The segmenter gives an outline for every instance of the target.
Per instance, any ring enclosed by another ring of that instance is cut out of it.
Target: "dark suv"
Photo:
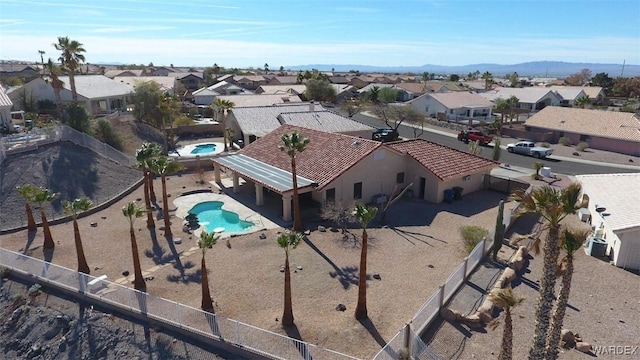
[[[381,129],[377,129],[373,132],[372,136],[372,140],[374,140],[382,142],[390,142],[395,141],[400,139],[398,132],[394,129],[388,128],[383,128]]]

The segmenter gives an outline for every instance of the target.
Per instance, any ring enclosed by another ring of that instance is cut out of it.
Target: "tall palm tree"
[[[38,52],[41,58],[41,67],[42,65],[41,72],[41,76],[45,75],[44,74],[45,69],[44,65],[44,61],[43,57],[45,53],[45,51],[43,50],[38,50]]]
[[[235,107],[235,105],[232,101],[219,98],[217,98],[214,103],[217,113],[222,116],[222,125],[223,132],[227,127],[227,122],[228,114],[231,109]],[[223,134],[224,139],[224,151],[227,152],[229,148],[227,142],[226,134]]]
[[[565,228],[560,235],[561,246],[566,253],[560,265],[559,272],[562,276],[560,289],[556,299],[555,307],[551,318],[550,329],[547,335],[546,355],[544,359],[549,359],[554,360],[558,358],[562,327],[568,301],[571,286],[572,276],[574,269],[574,253],[579,250],[589,234],[588,230],[573,231]]]
[[[514,118],[518,115],[515,110],[517,106],[520,101],[520,99],[515,96],[511,96],[510,98],[506,100],[508,106],[509,112],[509,126],[512,127],[512,123]]]
[[[77,214],[89,210],[94,204],[87,198],[81,198],[70,201],[64,201],[62,205],[66,214],[71,214],[73,220],[74,234],[74,238],[78,262],[78,272],[90,274],[90,270],[84,252],[77,220]]]
[[[146,290],[146,284],[142,274],[141,265],[138,250],[134,227],[135,219],[143,216],[145,211],[145,210],[133,201],[123,207],[122,210],[123,215],[128,219],[130,227],[130,236],[134,270],[134,289],[145,292]]]
[[[296,155],[304,151],[309,143],[311,141],[307,138],[302,138],[298,132],[294,132],[291,134],[283,134],[281,138],[283,144],[279,146],[280,151],[286,151],[291,160],[291,167],[293,190],[293,196],[294,224],[293,229],[296,231],[303,231],[303,226],[300,211],[300,207],[298,193],[297,179],[296,162]]]
[[[368,244],[368,235],[366,230],[369,223],[376,215],[378,208],[376,207],[369,207],[361,203],[357,203],[352,213],[352,214],[360,223],[363,229],[362,236],[362,244],[360,261],[358,285],[358,299],[355,314],[356,319],[361,320],[368,318],[367,308],[366,293],[367,256]]]
[[[141,147],[137,149],[135,155],[138,167],[142,170],[143,175],[144,193],[145,204],[147,215],[147,228],[151,229],[155,227],[155,223],[153,218],[153,214],[151,210],[150,188],[151,188],[153,180],[148,164],[154,158],[160,155],[161,151],[159,145],[155,143],[143,143]]]
[[[166,92],[162,94],[161,93],[158,105],[161,115],[161,121],[157,125],[165,135],[163,153],[168,155],[169,148],[173,146],[173,120],[176,115],[179,114],[180,108],[179,98]],[[169,126],[169,130],[167,130],[167,123]]]
[[[75,72],[85,60],[84,54],[85,50],[82,43],[74,40],[71,40],[67,37],[58,37],[58,44],[53,44],[56,49],[62,52],[59,58],[63,68],[68,72],[69,80],[72,94],[72,98],[75,105],[79,104],[78,103],[75,81]]]
[[[213,303],[211,297],[208,280],[205,258],[206,251],[211,248],[215,245],[220,237],[217,233],[209,233],[205,230],[203,230],[200,235],[200,240],[198,241],[198,245],[201,250],[202,254],[201,263],[201,276],[202,296],[201,307],[204,311],[213,312]]]
[[[165,236],[168,237],[172,236],[171,225],[169,214],[169,207],[166,183],[166,176],[170,175],[182,170],[183,166],[165,156],[160,156],[149,160],[149,168],[155,173],[161,175],[163,206],[163,216],[165,227]]]
[[[47,72],[51,80],[51,84],[53,88],[56,101],[57,110],[59,118],[64,118],[64,110],[60,93],[64,86],[64,82],[59,79],[60,74],[61,76],[61,71],[60,67],[55,64],[50,57],[46,65]]]
[[[37,226],[35,222],[32,210],[29,203],[35,202],[34,196],[38,188],[32,184],[25,184],[16,188],[17,192],[22,196],[25,202],[25,209],[27,217],[27,228],[29,232],[35,231],[37,230]]]
[[[294,325],[294,319],[292,307],[291,282],[291,278],[289,260],[289,254],[290,250],[295,248],[302,241],[302,234],[295,231],[286,231],[278,236],[277,241],[278,245],[285,250],[285,263],[284,272],[285,276],[284,289],[284,309],[282,319],[282,326],[289,326]]]
[[[485,81],[485,90],[490,90],[493,83],[493,76],[490,72],[486,71],[487,72],[483,73],[481,78]]]
[[[518,214],[538,214],[546,223],[544,230],[548,230],[543,246],[543,265],[536,315],[536,319],[533,345],[529,351],[529,360],[535,360],[543,358],[545,354],[546,339],[549,327],[552,306],[555,299],[554,290],[556,279],[556,266],[560,251],[559,245],[560,223],[565,217],[576,212],[579,208],[578,201],[581,191],[581,184],[573,183],[565,188],[559,190],[548,185],[543,186],[528,193],[524,191],[518,191],[511,196],[511,200],[519,202]]]
[[[500,360],[512,360],[512,354],[513,333],[512,324],[512,310],[524,301],[524,298],[520,297],[516,297],[510,285],[505,288],[494,288],[488,295],[489,300],[497,306],[503,309],[505,314],[503,330],[503,334],[501,348],[498,358]],[[497,319],[490,323],[490,326],[495,329],[498,325]]]
[[[46,188],[40,187],[35,190],[33,197],[34,202],[38,203],[38,208],[39,206],[41,216],[44,235],[44,240],[43,249],[53,249],[55,246],[51,233],[49,225],[46,217],[46,213],[44,209],[44,203],[49,203],[53,201],[59,197],[59,193],[54,193]]]

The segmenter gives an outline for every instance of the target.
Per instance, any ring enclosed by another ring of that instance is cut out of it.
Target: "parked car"
[[[400,139],[399,134],[395,129],[387,128],[379,128],[374,131],[372,135],[372,140],[374,140],[382,142],[388,142],[395,141]]]
[[[535,142],[531,141],[520,141],[520,142],[508,144],[506,148],[508,152],[532,156],[536,158],[543,158],[547,157],[551,155],[554,150],[549,148],[543,147],[539,147],[535,146]]]
[[[467,143],[474,141],[478,141],[480,145],[486,146],[489,143],[493,141],[493,139],[491,136],[487,135],[482,132],[478,130],[461,130],[457,136],[458,140]]]

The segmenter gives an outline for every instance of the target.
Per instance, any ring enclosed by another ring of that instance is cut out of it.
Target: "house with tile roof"
[[[585,95],[589,98],[592,103],[601,103],[605,100],[605,95],[602,87],[592,86],[559,86],[555,85],[550,87],[552,89],[558,91],[570,89],[579,90],[583,91]]]
[[[281,84],[273,85],[262,85],[258,87],[255,91],[256,94],[285,94],[304,95],[306,89],[306,85],[302,84],[297,84],[289,84],[279,85]]]
[[[13,125],[11,115],[11,111],[13,104],[12,100],[9,97],[5,92],[4,88],[0,85],[0,126],[4,126],[8,129],[12,129]]]
[[[640,193],[637,188],[640,183],[640,173],[622,173],[618,174],[600,174],[576,175],[577,180],[582,186],[583,193],[588,201],[588,208],[590,215],[590,222],[593,227],[595,236],[606,241],[607,245],[605,255],[609,257],[614,265],[629,270],[640,271],[640,214],[637,210],[640,202]]]
[[[447,92],[445,93],[430,93],[424,94],[408,102],[409,106],[418,112],[431,117],[437,117],[439,115],[455,121],[467,120],[472,121],[481,119],[487,121],[491,120],[493,103],[475,93],[469,92]]]
[[[408,193],[422,200],[440,202],[444,200],[444,190],[459,186],[463,188],[465,194],[482,189],[484,175],[500,164],[478,156],[419,139],[387,143],[336,133],[332,133],[286,124],[281,126],[234,154],[213,159],[215,180],[220,183],[222,168],[232,177],[235,192],[239,191],[240,177],[254,185],[256,205],[265,205],[265,196],[277,198],[284,221],[290,221],[293,190],[290,158],[286,153],[278,150],[282,135],[297,132],[303,137],[310,139],[307,149],[296,156],[297,180],[301,204],[315,204],[319,206],[329,203],[351,204],[355,202],[380,203],[407,186]],[[265,195],[265,188],[269,190]]]
[[[553,89],[561,98],[561,106],[574,106],[577,99],[587,96],[585,92],[583,91],[582,87],[558,87]]]
[[[114,70],[109,70],[105,71],[103,75],[107,77],[112,79],[116,77],[136,77],[143,76],[146,74],[144,69],[136,69],[124,70],[112,69]]]
[[[172,95],[175,94],[177,87],[177,81],[174,77],[162,76],[115,76],[113,80],[127,85],[135,89],[136,86],[141,83],[152,82],[157,83],[161,91],[166,92]]]
[[[640,116],[631,113],[577,108],[547,107],[525,120],[525,130],[532,133],[551,133],[550,142],[556,142],[562,137],[569,138],[574,145],[584,141],[591,148],[636,156],[640,156]]]
[[[102,75],[75,75],[75,81],[79,104],[85,108],[92,115],[111,113],[116,111],[125,109],[127,104],[127,97],[134,90],[132,86],[110,79]],[[56,104],[55,94],[51,84],[45,79],[41,78],[37,78],[23,85],[22,88],[33,96],[36,101],[47,99]],[[63,88],[60,92],[60,96],[64,104],[72,102],[72,95],[68,76],[60,76],[59,78],[63,83]],[[12,98],[16,110],[26,110],[19,105],[20,103],[17,98]],[[13,91],[10,96],[19,96],[20,91]]]
[[[233,83],[225,81],[221,81],[217,83],[210,86],[201,88],[197,90],[192,93],[193,98],[196,105],[205,105],[207,106],[214,102],[218,96],[237,95],[242,94],[249,95],[253,93]]]
[[[494,103],[499,99],[506,100],[514,96],[519,100],[517,108],[532,112],[540,110],[548,106],[560,106],[562,99],[556,92],[551,89],[542,87],[508,88],[510,87],[500,87],[490,91],[480,93],[479,95]]]

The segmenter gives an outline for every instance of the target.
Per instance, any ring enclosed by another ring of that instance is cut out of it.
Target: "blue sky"
[[[158,0],[111,0],[107,1],[77,0],[34,1],[2,0],[0,4],[0,59],[39,60],[38,50],[44,50],[46,57],[58,58],[58,53],[52,46],[58,36],[67,36],[84,44],[88,63],[126,63],[185,66],[209,66],[215,63],[225,67],[262,67],[266,62],[272,68],[311,64],[347,64],[384,66],[457,65],[489,63],[508,64],[544,60],[579,62],[640,64],[640,0],[601,1],[581,0],[528,1],[458,0],[271,0],[188,0],[180,1]]]

